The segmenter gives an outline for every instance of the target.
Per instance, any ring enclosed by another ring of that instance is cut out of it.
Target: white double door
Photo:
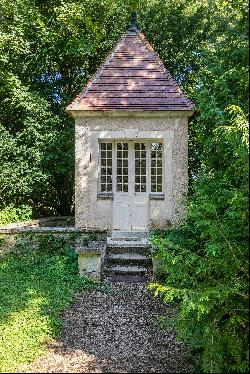
[[[114,193],[113,208],[113,230],[132,231],[142,231],[147,229],[148,223],[148,203],[149,189],[150,187],[148,178],[149,174],[148,149],[149,145],[147,142],[139,141],[116,141],[115,144],[113,158],[113,170],[114,182],[113,189]]]

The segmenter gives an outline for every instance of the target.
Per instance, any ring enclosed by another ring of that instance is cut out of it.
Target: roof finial
[[[138,32],[137,26],[136,25],[137,13],[136,11],[132,11],[131,14],[131,22],[130,26],[129,31],[133,31]]]

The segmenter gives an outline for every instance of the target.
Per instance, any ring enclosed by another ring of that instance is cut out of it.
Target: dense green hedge
[[[196,57],[196,68],[188,71],[192,78],[186,78],[183,83],[192,95],[198,110],[189,125],[189,173],[190,171],[187,223],[181,227],[162,233],[155,233],[152,240],[163,263],[161,277],[158,285],[151,286],[164,297],[166,302],[175,301],[179,308],[176,324],[180,338],[200,354],[202,371],[211,373],[240,372],[248,372],[248,301],[249,297],[248,286],[249,275],[248,260],[248,186],[249,164],[248,115],[248,81],[247,77],[248,63],[248,28],[247,1],[209,1],[207,9],[203,15],[203,26],[195,25],[196,31],[207,34],[207,41],[203,41],[194,53]],[[191,9],[196,2],[190,2],[190,9],[187,5],[185,9],[186,14],[192,14]],[[188,44],[190,34],[186,39]]]
[[[162,233],[154,233],[152,240],[156,248],[158,257],[162,259],[161,283],[150,286],[163,296],[166,302],[175,301],[179,308],[176,324],[180,339],[184,341],[201,354],[201,369],[206,373],[247,372],[249,361],[248,357],[249,321],[249,276],[248,227],[248,174],[247,169],[248,161],[247,128],[244,119],[238,114],[231,125],[215,131],[213,139],[216,143],[218,160],[215,169],[208,160],[202,167],[202,171],[193,186],[193,192],[189,202],[187,223],[181,227]]]

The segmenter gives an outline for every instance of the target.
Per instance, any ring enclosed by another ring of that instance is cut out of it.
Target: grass
[[[85,278],[79,278],[77,266],[77,258],[73,250],[64,239],[51,236],[41,236],[36,238],[22,238],[18,240],[11,250],[3,250],[0,259],[0,372],[13,372],[19,364],[31,362],[45,349],[45,344],[58,334],[60,326],[59,314],[70,302],[74,294],[79,290],[91,287],[92,283]]]

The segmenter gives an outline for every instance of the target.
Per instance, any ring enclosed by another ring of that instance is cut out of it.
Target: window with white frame
[[[163,158],[162,154],[163,148],[163,146],[161,142],[157,142],[153,143],[152,141],[150,149],[151,147],[151,192],[162,192],[163,190],[163,178],[162,174],[163,168],[162,169]]]
[[[112,149],[113,147],[112,142],[101,142],[100,145],[100,191],[103,192],[112,192],[112,168],[113,164],[112,159]]]
[[[134,173],[135,177],[135,182],[134,191],[137,192],[146,192],[146,188],[147,168],[147,144],[144,142],[138,142],[134,143],[134,155],[135,169]]]
[[[116,151],[117,168],[116,171],[116,188],[117,192],[128,192],[128,143],[123,142],[119,142],[115,145],[117,146]]]
[[[99,190],[101,193],[122,192],[140,192],[163,193],[163,142],[146,140],[144,141],[135,141],[129,145],[129,142],[117,141],[104,141],[100,142]],[[129,182],[131,185],[129,188]]]

